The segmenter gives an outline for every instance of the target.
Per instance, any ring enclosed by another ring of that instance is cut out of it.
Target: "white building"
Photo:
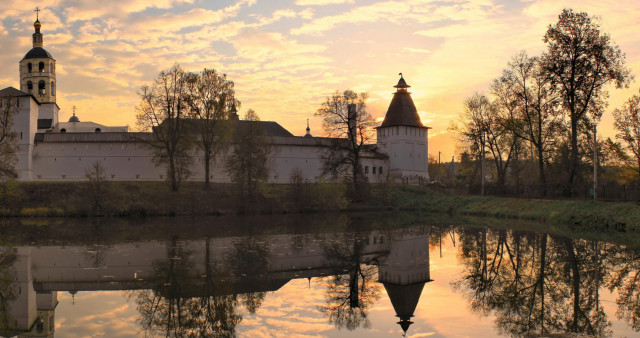
[[[141,134],[129,132],[127,127],[111,127],[92,122],[84,122],[74,114],[67,122],[59,121],[59,108],[56,102],[56,60],[43,47],[43,36],[40,32],[41,24],[37,19],[34,24],[33,47],[20,62],[20,90],[10,87],[0,90],[0,104],[14,104],[18,107],[13,126],[18,138],[16,167],[19,181],[71,181],[84,180],[86,171],[96,161],[101,162],[112,180],[129,181],[156,181],[166,179],[165,168],[153,165],[151,152],[144,142],[140,141]],[[409,183],[419,183],[428,180],[428,127],[422,125],[404,79],[401,77],[383,122],[377,129],[377,144],[367,144],[361,164],[369,182],[381,182],[389,178]],[[306,180],[315,181],[323,176],[323,159],[330,145],[338,139],[312,137],[308,128],[306,136],[295,136],[276,122],[258,122],[263,126],[273,145],[269,181],[275,183],[289,183],[292,172],[299,171]],[[225,171],[224,155],[214,160],[210,176],[211,182],[229,182],[229,177]],[[191,180],[200,181],[205,180],[201,154],[194,152]],[[239,121],[238,125],[249,122]]]

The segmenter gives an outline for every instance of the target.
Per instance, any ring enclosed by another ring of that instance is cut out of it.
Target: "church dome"
[[[80,122],[79,118],[78,118],[75,114],[74,112],[72,118],[71,116],[68,122]]]
[[[51,55],[48,51],[41,47],[34,47],[25,55],[23,59],[27,59],[46,58],[53,59],[52,55]]]
[[[40,27],[41,29],[41,24],[38,19],[34,22],[34,29],[35,27],[36,31],[39,31]]]

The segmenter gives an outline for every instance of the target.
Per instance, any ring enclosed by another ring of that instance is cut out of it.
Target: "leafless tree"
[[[155,165],[166,165],[167,177],[171,184],[171,189],[177,191],[181,182],[190,175],[190,165],[192,160],[189,154],[193,144],[192,133],[186,122],[188,115],[188,108],[185,101],[187,78],[185,71],[178,65],[174,65],[172,68],[162,71],[150,86],[146,85],[140,89],[141,102],[137,107],[137,122],[140,129],[153,132],[151,137],[140,139],[149,145],[153,151],[153,158]]]
[[[615,110],[613,114],[615,119],[614,126],[618,133],[617,132],[616,138],[624,142],[624,149],[632,154],[632,158],[628,162],[640,176],[640,96],[635,95],[620,108]]]
[[[538,167],[541,185],[546,185],[545,164],[548,160],[550,150],[557,141],[558,133],[563,129],[562,117],[558,108],[558,99],[551,91],[550,81],[542,72],[538,57],[529,58],[525,52],[521,52],[509,62],[501,77],[495,80],[492,85],[492,91],[496,98],[506,110],[508,114],[507,126],[517,137],[530,143],[537,153]]]
[[[16,147],[16,133],[13,129],[13,121],[14,117],[17,113],[17,106],[19,98],[7,96],[5,97],[0,97],[0,181],[4,181],[8,179],[13,179],[17,177],[15,170],[15,165],[17,160],[15,155]]]
[[[271,143],[263,127],[260,123],[259,116],[253,110],[249,110],[245,116],[243,121],[238,121],[233,136],[231,155],[227,159],[226,168],[227,172],[230,176],[232,181],[238,185],[243,203],[243,207],[252,206],[256,197],[258,182],[259,182],[267,179],[269,172],[269,157],[272,151]]]
[[[210,188],[210,172],[212,161],[216,155],[226,148],[231,134],[230,122],[229,118],[241,104],[234,96],[234,83],[226,78],[226,74],[220,75],[213,69],[205,69],[198,74],[189,74],[186,91],[186,101],[190,109],[190,115],[194,120],[194,126],[199,134],[197,144],[203,154],[205,179],[205,188]]]
[[[354,192],[358,191],[362,183],[367,180],[362,171],[361,159],[364,147],[372,138],[372,129],[375,123],[371,115],[367,112],[366,101],[368,97],[368,93],[357,93],[348,89],[341,93],[337,91],[326,99],[317,111],[315,115],[323,118],[323,128],[329,137],[335,138],[329,148],[327,153],[324,157],[324,172],[332,174],[333,176],[344,175],[350,179]]]

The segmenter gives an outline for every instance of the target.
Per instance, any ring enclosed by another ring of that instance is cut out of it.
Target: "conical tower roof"
[[[389,283],[383,283],[386,291],[396,313],[400,320],[398,323],[406,334],[409,327],[413,322],[410,320],[413,316],[421,295],[425,282],[406,285],[401,285]]]
[[[386,113],[385,118],[380,127],[401,126],[407,126],[424,127],[418,115],[417,110],[409,92],[406,89],[410,87],[406,82],[400,73],[401,77],[397,85],[393,86],[397,89]]]

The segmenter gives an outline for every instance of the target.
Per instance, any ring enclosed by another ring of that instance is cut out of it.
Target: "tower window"
[[[28,73],[32,73],[32,63],[29,62],[27,65]]]
[[[39,65],[39,72],[41,72],[41,73],[45,71],[45,67],[44,62],[40,62]]]
[[[51,85],[51,95],[55,95],[55,84],[52,80]]]
[[[45,90],[46,84],[44,80],[40,80],[39,83],[38,87],[39,87],[38,93],[41,95],[45,95],[46,91]]]
[[[372,167],[372,172],[375,176],[376,172],[376,167],[374,167],[376,166]]]
[[[27,87],[28,93],[32,93],[33,91],[33,83],[30,81],[27,82]]]

